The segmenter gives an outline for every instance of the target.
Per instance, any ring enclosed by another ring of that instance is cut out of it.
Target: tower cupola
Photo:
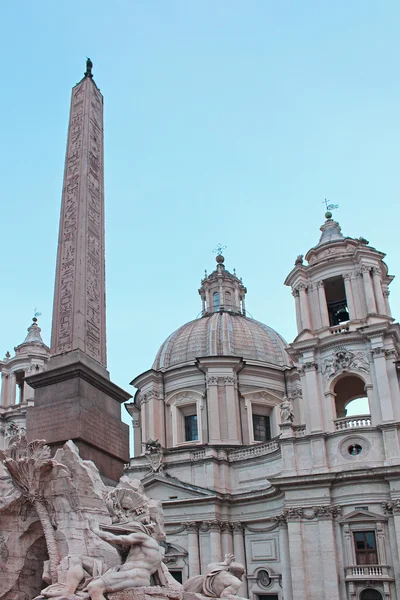
[[[202,279],[199,293],[202,299],[202,316],[207,316],[213,313],[224,312],[246,315],[245,301],[245,297],[247,290],[240,279],[236,276],[235,268],[232,274],[225,268],[223,255],[219,252],[216,257],[217,267],[209,276],[205,271],[205,277]]]
[[[320,228],[321,234],[318,244],[306,252],[304,264],[302,254],[296,259],[294,268],[286,279],[285,284],[291,286],[296,305],[297,326],[299,335],[306,331],[318,337],[361,327],[377,322],[391,322],[391,317],[388,296],[388,287],[393,278],[388,272],[388,268],[384,261],[385,254],[370,246],[368,241],[362,237],[356,239],[342,235],[340,224],[332,218],[332,214],[329,209],[325,214],[325,221]]]

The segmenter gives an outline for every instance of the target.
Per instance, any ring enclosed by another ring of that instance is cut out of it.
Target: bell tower
[[[343,236],[339,223],[332,218],[332,213],[327,210],[318,244],[307,252],[304,263],[302,254],[297,257],[294,267],[285,280],[285,284],[291,287],[294,296],[298,334],[291,346],[290,352],[299,370],[302,391],[297,409],[301,422],[305,423],[307,433],[332,432],[357,426],[356,419],[369,426],[384,426],[400,421],[400,393],[395,361],[398,355],[400,336],[399,326],[392,321],[388,297],[392,278],[384,261],[385,254],[372,247],[364,237],[356,239]],[[347,408],[351,400],[365,397],[365,414],[351,417],[347,415]],[[399,453],[398,442],[390,444],[391,452]]]

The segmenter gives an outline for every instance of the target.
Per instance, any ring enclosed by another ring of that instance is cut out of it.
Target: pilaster
[[[330,324],[325,291],[324,284],[322,280],[321,280],[316,283],[318,291],[319,307],[320,314],[321,318],[321,325],[324,329],[324,327],[329,327]]]
[[[200,566],[199,539],[198,538],[198,527],[196,522],[190,522],[186,524],[186,528],[188,533],[188,548],[189,570],[189,578],[200,574],[201,571]]]

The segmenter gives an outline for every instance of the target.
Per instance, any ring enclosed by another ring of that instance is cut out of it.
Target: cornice
[[[72,379],[77,378],[83,379],[98,389],[119,402],[122,403],[132,398],[132,395],[99,374],[83,363],[78,362],[55,368],[50,370],[46,370],[40,373],[26,377],[25,380],[29,385],[35,389],[44,387]]]

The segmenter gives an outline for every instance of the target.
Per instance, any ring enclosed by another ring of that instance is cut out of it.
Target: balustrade
[[[350,429],[360,428],[371,427],[371,415],[361,415],[357,416],[347,417],[335,420],[335,430],[338,431]]]

